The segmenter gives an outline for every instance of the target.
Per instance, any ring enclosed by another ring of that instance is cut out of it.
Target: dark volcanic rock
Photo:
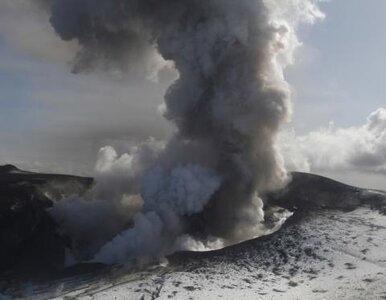
[[[267,196],[267,202],[270,204],[274,204],[292,210],[297,209],[306,210],[320,208],[329,208],[349,210],[354,209],[361,204],[361,189],[344,184],[325,177],[307,173],[293,172],[292,175],[292,179],[286,187],[282,190]]]
[[[37,268],[47,269],[63,267],[64,259],[64,241],[56,232],[56,225],[44,209],[52,207],[52,202],[43,195],[37,191],[35,187],[27,183],[21,184],[0,184],[0,191],[0,271],[12,267],[29,268],[33,269]]]
[[[9,165],[6,165],[0,166],[0,173],[5,174],[9,173],[14,172],[20,171],[16,166],[8,164]]]
[[[355,209],[362,205],[368,205],[382,213],[386,213],[386,192],[363,189],[344,184],[322,176],[312,174],[297,172],[292,172],[292,179],[284,189],[267,195],[266,200],[267,204],[272,205],[276,205],[291,210],[300,211],[298,210],[308,211],[318,209],[336,209],[348,211]]]
[[[84,185],[84,188],[89,187],[92,181],[86,178],[80,178],[69,176],[45,174],[40,174],[22,171],[11,165],[0,166],[0,272],[16,268],[25,272],[44,272],[57,270],[63,268],[65,256],[65,249],[69,242],[67,238],[57,233],[57,226],[53,220],[45,210],[53,206],[53,202],[45,195],[55,190],[55,186],[65,186],[68,182],[77,181]]]

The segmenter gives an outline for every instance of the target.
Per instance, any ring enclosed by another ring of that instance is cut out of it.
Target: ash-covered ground
[[[286,189],[270,197],[272,202],[294,212],[281,229],[275,233],[220,250],[208,252],[181,252],[172,255],[160,263],[135,268],[92,264],[77,265],[59,272],[47,279],[33,280],[20,277],[11,272],[3,273],[0,285],[2,298],[7,299],[233,299],[237,298],[246,299],[386,299],[386,254],[383,249],[386,245],[386,217],[383,213],[386,201],[386,194],[382,192],[363,190],[341,184],[325,178],[309,174],[295,173],[292,181]],[[272,207],[271,212],[281,211]]]

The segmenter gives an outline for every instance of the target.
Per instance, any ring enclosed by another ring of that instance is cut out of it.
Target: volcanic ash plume
[[[182,247],[179,242],[188,240],[190,244],[229,243],[260,235],[263,216],[261,196],[266,192],[281,187],[287,176],[280,157],[275,148],[276,136],[280,126],[290,116],[289,88],[284,79],[283,70],[291,61],[293,52],[298,45],[295,30],[300,21],[311,22],[322,16],[312,0],[93,0],[53,0],[51,4],[51,24],[62,39],[77,41],[81,49],[74,58],[74,72],[90,71],[95,68],[125,70],[140,62],[157,70],[165,66],[165,61],[172,62],[179,75],[166,94],[163,108],[165,117],[178,128],[173,138],[163,146],[142,146],[119,158],[112,148],[102,148],[97,168],[103,176],[97,176],[97,184],[92,192],[96,198],[106,201],[121,201],[135,196],[141,203],[127,227],[103,246],[95,256],[96,260],[109,263],[124,262],[130,259],[164,255]]]

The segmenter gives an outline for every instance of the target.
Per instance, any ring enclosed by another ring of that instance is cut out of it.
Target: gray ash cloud
[[[283,77],[283,69],[290,61],[297,42],[295,31],[299,21],[311,21],[321,16],[313,1],[225,0],[110,0],[52,0],[50,22],[62,40],[78,42],[80,49],[74,56],[73,72],[87,72],[96,69],[117,69],[124,71],[138,64],[150,64],[157,71],[166,65],[159,57],[172,63],[179,75],[164,96],[164,116],[177,127],[174,137],[163,147],[155,149],[149,161],[135,160],[143,155],[138,149],[119,158],[112,148],[104,148],[101,153],[98,171],[110,174],[121,188],[123,182],[126,188],[120,189],[120,196],[137,195],[144,202],[133,218],[134,225],[117,236],[104,246],[96,256],[97,260],[108,262],[121,262],[133,257],[162,255],[172,250],[177,239],[186,233],[185,218],[197,213],[201,214],[207,234],[231,243],[261,234],[261,223],[263,216],[261,196],[268,191],[279,188],[287,178],[281,157],[276,149],[276,136],[281,124],[289,118],[291,111],[289,88]],[[111,193],[116,197],[115,184],[110,184]],[[117,170],[122,178],[118,179],[113,170]]]

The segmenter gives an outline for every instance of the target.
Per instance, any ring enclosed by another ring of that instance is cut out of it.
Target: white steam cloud
[[[291,115],[290,90],[283,74],[284,67],[293,62],[293,52],[299,44],[295,32],[301,22],[311,23],[323,16],[313,0],[184,0],[110,0],[52,0],[50,23],[63,40],[77,43],[81,47],[75,56],[73,69],[74,73],[100,69],[118,69],[123,71],[139,64],[156,64],[155,72],[163,67],[167,61],[177,69],[179,76],[166,93],[163,108],[165,117],[177,127],[174,137],[163,145],[152,140],[119,157],[112,147],[102,148],[96,167],[96,185],[85,199],[70,199],[56,205],[52,212],[79,247],[80,257],[94,255],[95,260],[108,263],[124,263],[131,260],[155,258],[191,244],[193,248],[201,248],[220,243],[227,244],[262,234],[263,206],[260,196],[283,185],[288,177],[282,159],[275,144],[280,127]],[[79,205],[96,217],[74,220],[72,213]],[[81,245],[89,231],[100,234],[85,252]],[[42,5],[51,1],[37,1]]]
[[[97,261],[101,261],[107,263],[124,262],[134,258],[143,257],[157,257],[160,253],[167,254],[171,251],[176,240],[183,232],[183,227],[181,223],[180,216],[188,216],[201,211],[207,203],[212,195],[220,187],[220,180],[213,172],[199,166],[191,165],[175,167],[169,175],[161,166],[156,167],[149,172],[143,180],[143,190],[141,194],[144,200],[144,205],[140,213],[136,214],[134,218],[134,227],[127,230],[115,238],[104,246],[95,257]]]
[[[363,126],[344,128],[337,128],[332,122],[328,128],[322,128],[318,131],[314,131],[302,136],[297,136],[293,130],[289,132],[288,131],[281,133],[280,143],[288,168],[294,170],[318,172],[333,171],[353,171],[375,173],[386,175],[386,108],[379,108],[368,117],[366,122]]]

